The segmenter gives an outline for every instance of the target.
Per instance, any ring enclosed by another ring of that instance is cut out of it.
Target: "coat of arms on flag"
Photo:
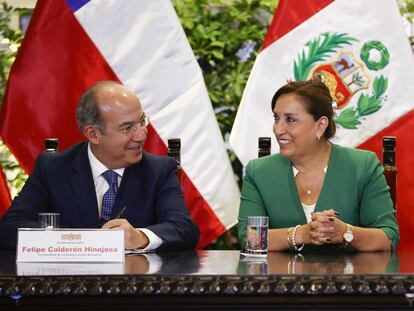
[[[328,87],[335,104],[337,115],[335,119],[337,125],[345,129],[357,129],[363,117],[374,113],[381,109],[383,103],[386,99],[386,92],[388,84],[388,79],[382,75],[375,74],[388,66],[390,55],[388,50],[382,42],[373,40],[365,42],[359,52],[353,50],[352,43],[360,41],[344,33],[332,33],[326,32],[306,43],[308,50],[303,49],[294,63],[294,75],[296,80],[319,79]]]

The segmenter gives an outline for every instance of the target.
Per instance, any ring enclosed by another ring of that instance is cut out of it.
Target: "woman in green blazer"
[[[238,228],[240,241],[243,249],[245,242],[247,216],[269,216],[269,233],[268,244],[270,252],[288,249],[301,250],[304,245],[322,246],[331,245],[362,251],[386,250],[395,249],[399,239],[399,232],[395,217],[395,212],[379,160],[373,152],[343,147],[328,141],[334,136],[336,127],[333,118],[332,99],[328,88],[319,80],[288,83],[277,91],[272,100],[272,108],[275,120],[273,130],[280,148],[281,153],[250,161],[246,168],[246,173],[243,184]]]

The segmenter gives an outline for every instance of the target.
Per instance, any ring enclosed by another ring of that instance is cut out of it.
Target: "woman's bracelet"
[[[300,246],[297,245],[296,240],[296,233],[298,229],[301,225],[297,225],[297,226],[289,228],[288,233],[288,245],[289,249],[299,252],[303,249],[304,245],[305,244],[301,244]]]
[[[288,230],[287,240],[288,244],[288,248],[289,250],[293,250],[294,248],[292,240],[292,232],[294,228],[295,227],[290,227]]]

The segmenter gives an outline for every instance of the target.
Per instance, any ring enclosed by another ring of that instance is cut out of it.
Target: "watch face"
[[[352,241],[354,237],[352,232],[348,231],[344,233],[343,236],[344,240],[347,242],[352,242]]]

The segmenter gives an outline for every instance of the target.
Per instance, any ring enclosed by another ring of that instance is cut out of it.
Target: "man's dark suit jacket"
[[[32,228],[40,227],[37,221],[39,212],[60,212],[61,227],[76,228],[100,228],[97,200],[91,169],[87,153],[87,143],[83,142],[68,149],[61,153],[45,153],[40,155],[37,160],[33,172],[27,181],[21,192],[13,201],[11,206],[0,222],[0,247],[16,248],[17,229],[21,227]],[[176,174],[176,163],[174,159],[166,157],[160,157],[144,152],[141,161],[125,169],[112,211],[112,218],[116,217],[125,206],[126,208],[122,216],[126,219],[136,228],[148,228],[162,239],[163,243],[157,250],[175,250],[190,249],[194,247],[199,237],[199,229],[190,218],[188,210],[185,205],[182,192]]]

